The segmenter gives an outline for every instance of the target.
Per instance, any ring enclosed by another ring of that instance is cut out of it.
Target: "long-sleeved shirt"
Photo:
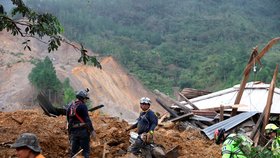
[[[144,111],[140,113],[140,115],[138,119],[137,118],[137,122],[133,125],[133,128],[136,128],[137,126],[137,132],[140,136],[143,133],[148,133],[150,131],[154,131],[154,130],[158,124],[158,119],[154,112],[153,111],[149,109],[149,110],[144,112]]]

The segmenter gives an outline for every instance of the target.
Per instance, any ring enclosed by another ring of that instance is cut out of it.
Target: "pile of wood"
[[[199,109],[186,98],[183,94],[179,93],[180,95],[192,108],[189,108],[178,101],[177,101],[162,93],[157,90],[155,90],[155,94],[158,96],[156,100],[167,112],[168,113],[164,115],[163,114],[160,122],[174,122],[174,123],[178,122],[183,123],[187,126],[184,127],[190,126],[201,129],[203,129],[216,123],[220,121],[222,121],[224,116],[230,116],[228,115],[223,113],[223,110],[226,109],[233,108],[230,106],[223,106],[215,108],[203,109]],[[219,114],[222,113],[222,115]]]
[[[212,93],[212,92],[205,90],[201,90],[190,88],[184,88],[181,92],[182,95],[183,93],[183,96],[189,99],[190,99],[200,96]],[[181,98],[180,101],[181,99],[183,100],[185,99]]]

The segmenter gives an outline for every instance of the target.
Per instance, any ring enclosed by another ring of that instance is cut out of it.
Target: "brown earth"
[[[48,158],[62,158],[69,157],[69,143],[66,128],[66,120],[65,116],[53,117],[49,117],[43,114],[41,110],[24,110],[13,112],[0,112],[0,132],[2,133],[0,136],[0,157],[15,157],[15,150],[10,148],[9,145],[13,143],[20,134],[24,132],[30,132],[34,133],[38,136],[44,155]],[[105,156],[109,158],[122,157],[129,157],[129,154],[124,154],[129,145],[129,133],[124,130],[128,125],[128,123],[115,117],[103,116],[98,111],[90,113],[90,116],[93,121],[94,127],[96,129],[97,137],[96,141],[91,141],[91,157],[95,158],[99,158],[103,156],[104,149],[104,145],[107,152]],[[178,145],[180,158],[196,158],[200,157],[207,158],[215,158],[220,157],[220,146],[215,145],[213,142],[208,140],[196,130],[190,130],[179,132],[176,125],[167,127],[167,126],[158,127],[155,131],[155,142],[164,146],[165,152]]]

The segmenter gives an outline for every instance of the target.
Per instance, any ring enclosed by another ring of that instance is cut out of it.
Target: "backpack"
[[[84,123],[84,121],[77,113],[76,111],[77,107],[83,102],[78,101],[74,102],[74,100],[70,106],[69,105],[69,110],[70,110],[68,115],[69,117],[69,122],[71,123],[73,118],[75,117],[81,122],[79,123]]]

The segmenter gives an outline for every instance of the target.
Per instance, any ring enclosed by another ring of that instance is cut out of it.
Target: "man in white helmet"
[[[271,150],[273,154],[275,157],[276,158],[280,158],[280,137],[279,133],[280,131],[279,127],[274,124],[270,123],[265,126],[265,133],[269,138],[273,140],[272,143]]]
[[[129,149],[129,152],[136,154],[138,153],[140,149],[151,143],[153,143],[153,137],[154,131],[158,123],[158,119],[154,112],[151,109],[150,111],[151,101],[148,97],[142,97],[140,100],[140,107],[142,110],[138,119],[137,118],[137,122],[128,128],[127,131],[132,129],[137,128],[138,137],[134,144],[131,145]],[[141,137],[142,134],[142,139]]]

